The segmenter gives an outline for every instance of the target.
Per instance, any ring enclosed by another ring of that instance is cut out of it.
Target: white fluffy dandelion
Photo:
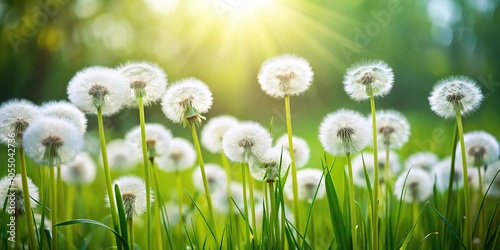
[[[250,173],[254,179],[262,181],[263,180],[269,182],[273,182],[280,177],[283,177],[288,169],[288,168],[291,163],[291,159],[290,155],[287,151],[280,148],[274,147],[267,151],[265,155],[261,159],[257,160],[250,161],[249,168],[250,166]]]
[[[11,175],[3,177],[0,181],[0,201],[3,208],[3,202],[7,200],[7,207],[14,207],[14,211],[17,216],[25,214],[25,210],[23,194],[22,181],[21,176],[9,176]],[[39,201],[39,197],[38,188],[32,181],[29,177],[27,177],[28,185],[28,190],[30,195],[33,200]],[[37,202],[30,201],[31,208],[36,208]],[[7,198],[12,196],[14,193],[14,200]]]
[[[162,99],[162,110],[168,119],[176,123],[185,123],[187,119],[194,119],[198,122],[205,118],[201,114],[208,112],[212,104],[212,93],[206,84],[195,78],[186,78],[188,79],[183,79],[171,85],[166,91]]]
[[[384,61],[371,61],[352,66],[348,69],[343,81],[344,89],[349,96],[356,101],[360,101],[369,99],[371,94],[375,97],[384,96],[389,93],[393,85],[394,79],[394,75],[392,70]]]
[[[4,102],[0,107],[0,143],[8,145],[9,144],[18,147],[22,146],[22,141],[23,135],[25,131],[30,124],[39,114],[39,108],[35,105],[27,100],[19,99],[14,99]]]
[[[152,104],[161,99],[166,90],[167,84],[167,76],[163,70],[158,65],[148,62],[127,62],[127,63],[116,68],[117,70],[127,77],[130,81],[126,83],[130,85],[130,100],[127,106],[133,107],[137,107],[137,98],[142,97],[144,106]]]
[[[324,197],[326,193],[326,191],[323,180],[321,180],[323,174],[321,170],[317,169],[302,169],[297,172],[298,198],[298,199],[306,202],[311,203],[316,195],[316,199],[320,199]],[[284,191],[286,196],[290,200],[294,198],[293,194],[293,190],[292,183],[288,181],[285,185]]]
[[[454,189],[458,189],[463,187],[463,169],[460,163],[457,158],[455,161],[454,173],[451,172],[451,157],[447,157],[436,164],[432,170],[432,179],[433,179],[437,189],[442,192],[448,189],[450,178],[452,174],[453,174],[454,181],[453,186],[454,184]]]
[[[267,60],[263,63],[258,76],[258,81],[263,91],[267,94],[275,98],[283,98],[287,96],[299,95],[308,89],[312,83],[314,74],[310,66],[308,61],[303,58],[293,55],[284,54],[279,56],[274,57]]]
[[[484,183],[483,190],[486,192],[489,186],[490,188],[486,195],[488,196],[499,197],[500,195],[500,161],[495,161],[495,162],[489,165],[484,174]]]
[[[382,110],[376,112],[377,139],[379,145],[385,148],[397,149],[402,147],[408,140],[410,135],[410,126],[405,116],[403,116],[400,112],[393,110]],[[366,120],[371,121],[371,117]]]
[[[222,147],[225,154],[231,161],[238,162],[247,162],[252,158],[261,159],[270,148],[272,144],[272,140],[271,136],[267,130],[259,124],[255,122],[241,122],[241,123],[231,127],[224,135],[222,141]]]
[[[407,158],[404,165],[406,170],[410,169],[410,168],[414,169],[417,168],[422,169],[428,172],[430,172],[434,166],[438,163],[439,160],[436,154],[426,151],[422,151],[424,152],[418,152],[411,155]]]
[[[110,169],[114,170],[123,171],[127,171],[133,169],[136,165],[140,163],[142,159],[142,155],[139,156],[134,149],[134,154],[125,140],[121,139],[116,139],[107,143],[106,149],[107,147],[108,163]]]
[[[394,190],[394,194],[398,199],[402,196],[402,200],[408,203],[419,202],[423,202],[429,199],[433,192],[433,182],[430,174],[422,169],[418,168],[410,169],[410,173],[404,172],[398,177],[395,183]]]
[[[96,175],[97,169],[93,159],[91,158],[89,154],[85,152],[80,152],[72,162],[65,164],[61,165],[61,179],[66,183],[79,185],[92,183],[94,180]]]
[[[87,126],[87,119],[84,113],[71,103],[64,101],[53,101],[44,104],[40,107],[40,111],[41,115],[60,118],[67,120],[75,125],[79,128],[82,133],[85,133]]]
[[[173,138],[170,143],[169,149],[159,157],[156,160],[159,169],[168,172],[172,172],[181,171],[193,167],[196,160],[196,153],[194,147],[191,142],[185,139],[181,138]]]
[[[67,91],[69,100],[76,106],[85,113],[90,114],[97,114],[98,108],[101,108],[102,114],[104,116],[109,116],[114,114],[123,108],[124,105],[130,101],[129,94],[129,88],[124,83],[130,82],[127,78],[117,70],[109,68],[97,66],[94,66],[83,69],[75,74],[68,84]]]
[[[466,115],[478,109],[483,97],[479,87],[477,85],[472,79],[462,76],[454,76],[439,81],[434,87],[428,99],[432,110],[438,115],[444,118],[454,118],[456,115],[455,106],[459,107],[461,115]]]
[[[365,177],[364,166],[366,166],[367,172],[370,179],[370,183],[373,184],[374,178],[374,172],[375,168],[374,163],[374,157],[373,153],[369,152],[363,152],[363,154],[356,155],[352,160],[353,176],[353,181],[356,186],[361,187],[366,187],[366,181]],[[389,158],[390,156],[390,162],[391,174],[395,174],[399,173],[400,169],[399,156],[394,152],[390,150]],[[378,152],[379,171],[383,171],[385,168],[385,152]],[[379,182],[384,182],[385,175],[379,175]],[[364,165],[362,164],[364,159]]]
[[[319,130],[319,139],[322,145],[327,152],[333,155],[345,155],[359,151],[365,148],[370,141],[370,125],[366,119],[362,115],[357,112],[349,110],[341,109],[326,116],[321,123]]]
[[[235,125],[239,122],[236,118],[228,115],[221,115],[221,116],[210,118],[201,131],[201,144],[210,152],[214,154],[222,152],[222,139],[226,131],[230,128]]]
[[[146,140],[146,144],[148,152],[148,156],[155,158],[164,154],[169,150],[170,144],[172,139],[172,135],[171,131],[161,124],[151,123],[145,124]],[[136,157],[142,157],[142,149],[141,130],[140,126],[137,126],[132,129],[126,134],[125,139],[131,149],[132,153],[136,154]]]
[[[28,156],[39,165],[48,166],[59,166],[57,165],[68,163],[74,160],[76,156],[83,148],[83,135],[79,129],[73,124],[66,120],[58,118],[48,117],[41,117],[32,122],[24,134],[23,141],[23,146]]]
[[[308,144],[307,141],[301,138],[296,136],[292,136],[294,154],[296,163],[296,166],[299,168],[305,167],[309,160],[310,154],[310,149]],[[286,150],[289,151],[289,147],[288,138],[287,134],[285,134],[279,138],[276,142],[276,146],[280,148],[282,147]]]
[[[493,162],[499,159],[500,153],[500,146],[497,140],[490,134],[484,131],[472,131],[464,134],[464,139],[466,155],[467,165],[479,167]],[[457,147],[457,155],[461,155],[460,147]]]
[[[113,183],[113,190],[116,184],[120,189],[121,194],[125,212],[127,218],[131,218],[134,214],[140,217],[146,210],[146,186],[144,182],[141,178],[134,176],[126,176],[116,179]],[[105,197],[106,206],[109,207],[109,197],[107,194]],[[151,190],[151,205],[154,201],[153,193]]]
[[[226,189],[227,178],[226,171],[222,167],[217,164],[208,163],[204,165],[205,169],[206,178],[210,192],[210,193],[214,193],[222,189]],[[197,190],[201,192],[205,192],[203,180],[199,166],[194,172],[193,170],[192,176],[193,184]]]

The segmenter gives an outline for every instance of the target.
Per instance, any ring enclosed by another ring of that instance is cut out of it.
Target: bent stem
[[[379,165],[378,158],[377,137],[376,114],[375,103],[373,94],[370,90],[370,101],[371,111],[373,142],[374,166],[374,177],[373,200],[372,209],[373,213],[372,215],[373,235],[372,239],[373,243],[372,249],[377,250],[379,245],[378,238],[379,238],[378,225],[378,219],[379,197],[378,199],[379,193]]]
[[[463,175],[464,186],[465,210],[466,214],[465,219],[465,243],[468,249],[472,249],[472,229],[470,205],[470,194],[469,189],[468,176],[466,156],[465,146],[463,134],[463,128],[460,109],[458,105],[455,105],[456,117],[459,138],[460,140],[460,145],[462,157]]]
[[[98,126],[100,141],[101,151],[105,176],[106,185],[108,193],[109,199],[110,209],[113,225],[113,227],[116,232],[120,232],[119,222],[118,217],[117,210],[116,201],[113,194],[114,193],[112,187],[110,172],[108,163],[108,159],[106,145],[104,129],[102,116],[102,112],[101,108],[97,108],[97,112]],[[121,243],[117,235],[115,238],[118,249],[121,249]]]
[[[357,249],[357,242],[356,223],[355,202],[353,179],[353,173],[352,169],[351,158],[349,153],[346,154],[349,174],[349,193],[350,201],[349,199],[350,204],[349,208],[350,208],[351,232],[352,236],[352,243],[353,249]]]
[[[203,158],[201,151],[201,147],[199,141],[196,129],[196,120],[190,119],[189,120],[189,125],[192,135],[193,141],[197,154],[198,162],[200,166],[200,170],[202,175],[205,193],[209,212],[209,222],[213,232],[215,236],[219,235],[217,233],[214,215],[211,196],[206,175],[204,163]],[[217,245],[217,241],[216,239],[216,243]]]
[[[35,229],[32,212],[30,203],[31,205],[27,175],[24,151],[23,147],[19,147],[19,153],[21,173],[22,185],[23,193],[23,197],[25,208],[26,218],[29,236],[29,243],[30,249],[35,249],[36,247]]]

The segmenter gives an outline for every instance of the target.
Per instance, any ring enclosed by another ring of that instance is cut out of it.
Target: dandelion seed
[[[166,128],[161,124],[151,123],[149,124],[145,124],[146,138],[146,144],[149,158],[153,159],[166,153],[169,149],[172,138],[172,132]],[[125,139],[127,143],[131,149],[132,153],[136,154],[136,157],[142,157],[142,149],[141,130],[140,126],[136,126],[136,127],[132,129],[126,134]]]
[[[121,139],[116,139],[109,142],[106,147],[107,148],[108,162],[110,169],[114,170],[123,171],[127,171],[132,169],[137,166],[142,158],[142,154],[140,155],[137,154],[136,150],[131,150],[131,148],[125,140]]]
[[[130,87],[130,100],[127,106],[132,107],[137,107],[137,98],[142,97],[144,106],[152,104],[161,99],[166,90],[167,83],[167,77],[164,71],[158,66],[152,63],[146,62],[129,62],[118,67],[117,70],[127,77],[129,79],[128,83]]]
[[[312,203],[313,199],[320,199],[324,197],[326,193],[324,182],[320,181],[322,177],[322,171],[317,169],[302,169],[297,172],[298,191],[299,191],[298,199],[302,201],[306,201],[308,203]],[[291,182],[286,182],[284,190],[285,194],[288,199],[293,199],[293,191]]]
[[[16,216],[20,216],[25,214],[25,210],[23,194],[22,181],[21,176],[16,176],[13,178],[9,176],[4,176],[0,181],[0,201],[3,207],[3,202],[14,194],[15,209],[14,211]],[[38,188],[32,181],[29,177],[27,177],[29,194],[33,200],[39,201],[39,197]],[[31,209],[36,208],[38,202],[30,202]],[[7,206],[9,206],[9,201],[7,201]]]
[[[447,157],[436,164],[432,170],[431,174],[437,189],[442,192],[448,189],[448,187],[451,175],[451,157]],[[460,189],[459,188],[463,187],[463,169],[459,162],[456,159],[455,163],[454,179],[454,188]]]
[[[40,108],[41,115],[46,116],[59,118],[64,119],[72,123],[79,128],[82,133],[85,133],[87,126],[87,120],[84,113],[77,108],[77,107],[70,103],[65,101],[54,101],[43,104]]]
[[[486,192],[488,189],[489,186],[490,188],[486,195],[488,196],[495,197],[500,197],[500,161],[496,161],[493,163],[489,164],[484,174],[484,186],[483,190]]]
[[[285,174],[288,168],[291,163],[291,158],[288,152],[279,148],[270,148],[263,157],[256,161],[257,160],[250,161],[249,168],[250,166],[250,174],[257,180],[264,180],[268,182],[273,182],[280,177],[284,177]]]
[[[159,169],[168,172],[172,172],[181,171],[193,167],[196,160],[196,153],[194,148],[191,142],[182,138],[173,138],[170,143],[169,149],[156,160]]]
[[[401,196],[403,200],[408,203],[419,202],[423,202],[429,199],[433,192],[433,183],[431,177],[431,175],[424,170],[419,168],[415,168],[410,170],[409,169],[410,173],[403,172],[398,178],[395,183],[394,190],[394,195],[399,199]]]
[[[48,166],[59,166],[57,165],[68,163],[74,160],[76,156],[83,148],[83,135],[77,127],[68,121],[59,118],[47,117],[41,117],[32,122],[24,134],[23,141],[23,146],[28,156],[39,165]]]
[[[365,152],[362,154],[357,155],[352,159],[353,177],[353,181],[355,185],[362,188],[366,187],[366,182],[364,168],[365,164],[367,171],[367,173],[370,179],[370,183],[374,183],[374,173],[375,169],[374,162],[374,157],[373,153],[369,152]],[[397,174],[401,168],[399,163],[399,159],[398,155],[391,150],[389,156],[391,161],[389,162],[392,174]],[[385,152],[378,152],[379,171],[383,171],[385,168]],[[386,177],[383,175],[379,175],[379,182],[383,183],[385,182],[384,178]],[[364,166],[363,164],[364,159]]]
[[[293,55],[284,54],[279,56],[274,57],[267,60],[263,63],[258,76],[258,81],[263,91],[272,97],[281,99],[287,96],[299,95],[308,89],[312,83],[314,74],[307,60],[303,58]]]
[[[141,216],[146,210],[146,187],[144,182],[141,178],[134,176],[126,176],[116,179],[113,183],[113,188],[116,184],[120,189],[126,217],[130,218],[134,215]],[[107,194],[105,197],[106,208],[110,206],[109,201],[109,197]],[[152,190],[151,193],[151,204],[155,203],[154,202],[154,198]]]
[[[423,151],[425,152],[418,152],[413,154],[409,156],[405,162],[405,169],[408,170],[411,168],[413,169],[417,168],[422,169],[430,173],[433,167],[437,164],[439,160],[436,154],[429,152]]]
[[[345,91],[351,98],[357,101],[368,100],[373,93],[374,97],[384,96],[389,93],[393,85],[394,79],[394,75],[392,70],[384,61],[371,61],[352,66],[348,69],[343,81]]]
[[[484,131],[472,131],[464,134],[464,140],[466,153],[467,165],[479,167],[480,166],[486,165],[495,161],[499,159],[500,153],[500,146],[497,140],[490,134]],[[457,155],[461,155],[460,147],[457,147]]]
[[[130,81],[127,78],[117,70],[98,66],[92,66],[84,69],[76,73],[74,77],[69,81],[67,89],[68,97],[71,102],[86,114],[97,114],[97,110],[100,108],[103,116],[109,116],[114,114],[123,108],[124,105],[130,101],[129,94],[129,88],[123,84]]]
[[[214,117],[208,120],[207,124],[203,128],[201,132],[201,142],[204,147],[209,151],[214,154],[222,152],[222,139],[226,131],[234,125],[238,124],[238,120],[232,116],[226,115],[221,115],[223,116]]]
[[[168,119],[169,119],[175,123],[181,123],[185,126],[188,122],[188,120],[194,120],[198,126],[205,118],[201,114],[208,112],[212,104],[212,94],[206,84],[195,78],[188,78],[179,81],[171,85],[166,91],[162,99],[162,110]]]
[[[208,185],[210,193],[215,193],[222,189],[226,189],[226,184],[227,178],[226,171],[222,167],[217,164],[213,164],[207,163],[209,164],[205,164],[205,172]],[[197,190],[201,192],[205,192],[203,180],[200,169],[196,169],[192,174],[193,184]]]
[[[322,145],[327,152],[333,155],[344,155],[356,152],[361,150],[367,146],[370,140],[370,126],[367,120],[360,114],[354,111],[342,109],[341,110],[328,114],[321,123],[319,130],[319,139]]]
[[[376,116],[377,136],[378,144],[385,148],[396,149],[400,148],[408,141],[410,133],[410,126],[406,118],[400,113],[396,111],[392,110],[384,110],[376,112]],[[370,119],[367,120],[371,121]]]
[[[239,124],[231,127],[223,136],[222,145],[223,151],[230,160],[236,162],[248,162],[251,158],[260,160],[271,147],[272,139],[268,131],[258,123],[252,122],[242,122]]]
[[[432,110],[438,115],[444,118],[453,118],[456,116],[455,107],[459,108],[461,114],[464,115],[470,114],[478,108],[483,98],[483,96],[477,84],[470,78],[462,76],[456,76],[454,77],[450,77],[439,81],[434,87],[428,99]]]
[[[306,141],[300,137],[292,136],[293,146],[296,164],[298,168],[302,168],[303,167],[308,163],[310,155],[310,150],[308,145]],[[276,142],[276,146],[280,148],[282,147],[284,149],[288,151],[289,151],[289,146],[287,133],[282,136]]]
[[[7,145],[9,144],[18,147],[22,146],[22,141],[23,135],[25,131],[30,124],[39,114],[39,108],[35,105],[27,100],[19,99],[12,99],[3,103],[0,107],[0,143]],[[14,135],[13,137],[10,135]]]
[[[84,184],[88,184],[94,181],[96,174],[96,166],[92,158],[85,152],[80,152],[72,162],[65,164],[61,165],[61,179],[66,183],[79,185]]]

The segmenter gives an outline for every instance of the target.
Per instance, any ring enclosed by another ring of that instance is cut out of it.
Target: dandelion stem
[[[209,220],[212,230],[217,237],[217,233],[215,221],[213,209],[211,196],[210,191],[207,180],[204,163],[203,158],[201,151],[201,147],[199,141],[196,129],[196,120],[189,119],[189,125],[192,135],[193,141],[197,154],[198,161],[203,180],[205,193],[206,196],[209,213]],[[217,240],[216,239],[216,244],[218,244]]]
[[[163,200],[161,196],[160,191],[157,175],[157,173],[154,162],[154,158],[150,158],[150,161],[152,173],[154,180],[157,199],[156,200],[156,208],[157,210],[155,214],[155,218],[158,226],[157,231],[156,229],[157,235],[158,245],[156,249],[160,250],[163,249],[162,242],[163,244],[162,232],[160,215],[161,211],[161,205],[163,202]]]
[[[458,105],[455,105],[456,117],[459,138],[460,140],[460,145],[462,157],[463,176],[464,182],[464,191],[465,203],[464,201],[466,215],[465,222],[465,243],[468,249],[472,249],[472,226],[471,222],[470,199],[470,194],[469,189],[468,176],[466,156],[465,146],[463,134],[463,128],[460,109]]]
[[[271,217],[270,222],[271,230],[274,229],[274,235],[272,238],[273,242],[276,242],[277,237],[280,235],[278,223],[279,223],[278,214],[278,209],[276,206],[276,199],[275,192],[274,181],[269,181],[271,182],[268,182],[271,207],[271,213],[270,211]],[[277,247],[280,244],[276,244]]]
[[[23,197],[25,209],[27,225],[28,229],[29,237],[29,243],[30,249],[35,249],[36,247],[35,229],[32,212],[30,203],[31,205],[29,190],[27,175],[25,160],[24,151],[23,147],[19,147],[19,153],[21,173],[22,185],[23,193]]]
[[[346,154],[346,155],[349,174],[349,193],[350,201],[349,199],[350,204],[349,208],[350,208],[351,232],[352,236],[352,249],[357,249],[357,238],[356,227],[355,198],[353,176],[352,166],[351,162],[351,158],[349,153]]]
[[[184,227],[183,210],[182,212],[183,206],[183,194],[182,179],[179,171],[177,169],[175,172],[176,183],[178,194],[178,201],[179,217],[179,221],[180,237],[182,237],[183,233]]]
[[[379,200],[378,198],[379,194],[379,170],[378,153],[377,140],[376,111],[374,97],[373,93],[370,90],[370,99],[371,113],[373,136],[374,172],[374,177],[373,200],[372,208],[373,212],[372,216],[373,234],[372,241],[373,239],[373,244],[372,249],[377,250],[379,246],[378,218]]]
[[[114,193],[112,188],[110,172],[108,162],[107,152],[103,121],[102,116],[102,111],[100,107],[97,110],[98,127],[99,131],[101,151],[106,182],[107,189],[109,198],[110,209],[113,225],[113,227],[116,232],[120,232],[119,222],[118,217],[117,210],[116,201],[113,194]],[[117,235],[115,238],[118,249],[121,249],[121,243]]]
[[[244,169],[248,166],[244,163],[242,163],[242,179],[243,199],[244,205],[245,225],[245,233],[246,231],[245,237],[245,241],[248,243],[250,241],[250,237],[249,218],[248,206],[246,186],[246,172],[248,172]]]
[[[478,212],[480,217],[479,230],[479,237],[484,240],[485,236],[484,235],[484,231],[486,224],[486,214],[483,210],[484,205],[486,205],[486,198],[484,201],[483,206],[481,206],[481,198],[484,194],[484,191],[482,183],[482,178],[481,167],[477,167],[478,173],[479,192],[478,199]]]
[[[453,140],[451,156],[450,176],[448,185],[447,194],[447,200],[445,210],[445,214],[446,218],[450,218],[450,214],[452,198],[452,195],[454,180],[455,175],[452,173],[455,173],[456,152],[458,137],[458,124],[456,124],[455,129]],[[440,229],[444,232],[446,227],[446,223],[442,222],[442,229]],[[442,246],[440,247],[444,247],[444,245],[445,237],[442,237]]]
[[[298,198],[297,174],[296,164],[295,160],[292,133],[291,115],[290,108],[290,98],[287,94],[284,99],[285,99],[286,124],[287,130],[289,147],[289,151],[291,159],[291,166],[292,180],[293,194],[294,200],[293,198],[294,210],[294,218],[295,226],[298,232],[300,232],[300,206]],[[297,237],[299,241],[300,246],[300,237]]]
[[[257,229],[256,222],[255,203],[253,187],[253,180],[250,174],[250,169],[248,165],[248,163],[245,169],[247,171],[246,176],[248,178],[249,190],[250,205],[251,209],[252,221],[253,234],[253,238],[256,239],[257,232],[256,234]]]
[[[58,214],[57,207],[57,181],[55,175],[56,168],[54,168],[50,167],[49,171],[50,171],[51,192],[51,199],[52,203],[51,210],[51,215],[52,225],[58,224],[57,223],[57,212]],[[58,249],[58,245],[57,228],[53,226],[52,227],[52,249],[56,250]]]
[[[134,234],[133,221],[133,217],[128,217],[127,220],[128,231],[129,239],[129,244],[131,250],[135,249],[134,246]]]

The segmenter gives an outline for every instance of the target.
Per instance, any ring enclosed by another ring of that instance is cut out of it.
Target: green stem
[[[378,151],[377,140],[376,111],[374,98],[373,93],[370,93],[370,103],[371,111],[373,143],[374,165],[374,173],[373,204],[372,208],[373,212],[372,216],[373,234],[372,241],[373,239],[373,250],[377,250],[379,246],[378,218],[379,202],[379,197],[378,199],[379,193],[379,172]]]
[[[481,167],[477,167],[478,171],[479,192],[478,199],[478,212],[480,217],[479,230],[479,236],[482,241],[484,241],[486,237],[485,238],[484,232],[486,224],[486,211],[485,209],[483,213],[483,207],[486,207],[486,198],[484,201],[483,206],[481,206],[481,198],[484,194],[484,192],[482,182],[482,178]]]
[[[453,138],[451,156],[450,176],[448,185],[447,194],[447,198],[445,210],[445,216],[446,218],[450,218],[450,214],[452,198],[452,194],[454,181],[455,165],[456,157],[456,153],[458,138],[458,125],[456,124]],[[446,237],[441,237],[441,248],[445,248],[445,241]],[[441,232],[445,232],[446,227],[446,223],[442,222]]]
[[[178,200],[179,218],[179,222],[180,236],[182,236],[184,228],[183,209],[183,191],[181,175],[177,169],[175,172],[176,183],[178,194]]]
[[[209,219],[210,225],[213,231],[216,236],[218,235],[217,233],[215,219],[213,209],[211,196],[206,175],[203,157],[201,152],[201,148],[198,137],[196,129],[196,125],[195,120],[189,119],[189,125],[192,135],[193,141],[197,154],[198,161],[203,180],[205,193],[209,212]],[[218,244],[217,240],[216,239],[216,244]]]
[[[21,146],[19,149],[19,153],[21,173],[23,196],[27,224],[29,236],[29,243],[30,249],[35,249],[36,247],[35,229],[31,207],[30,195],[29,190],[25,160],[24,150]]]
[[[51,197],[52,195],[51,202],[52,200],[51,215],[52,225],[58,224],[57,223],[57,212],[58,214],[57,207],[57,181],[55,175],[55,173],[56,169],[49,167],[50,174],[51,190]],[[57,250],[58,248],[58,242],[57,229],[56,227],[52,227],[52,249]]]
[[[470,196],[468,178],[468,171],[467,166],[465,146],[463,134],[463,128],[460,109],[457,104],[455,105],[456,117],[459,137],[460,141],[460,145],[462,157],[463,176],[464,182],[464,193],[465,203],[464,201],[466,215],[465,220],[465,243],[468,249],[472,249],[472,230],[470,204]]]
[[[158,181],[157,172],[155,167],[154,158],[150,159],[151,168],[154,180],[155,187],[157,199],[155,203],[156,203],[156,206],[155,206],[157,210],[155,214],[155,217],[158,227],[156,231],[157,235],[158,246],[154,249],[161,250],[163,249],[162,243],[163,243],[162,235],[161,218],[160,218],[162,211],[161,212],[161,207],[163,203],[163,200],[161,195]]]
[[[254,241],[257,237],[257,232],[255,206],[254,192],[253,179],[251,176],[250,171],[248,164],[246,164],[245,170],[247,171],[246,176],[248,179],[249,189],[250,207],[251,209],[252,221],[253,235]]]
[[[350,201],[349,199],[350,204],[349,208],[350,208],[351,232],[352,236],[352,245],[353,249],[357,249],[357,236],[356,227],[355,198],[353,176],[353,174],[351,160],[349,152],[346,156],[349,174],[349,193]]]
[[[223,152],[220,152],[221,162],[223,166],[226,171],[227,178],[226,181],[227,191],[229,210],[229,214],[232,215],[234,214],[234,210],[232,205],[233,203],[231,197],[232,192],[231,191],[231,173],[228,159],[227,158]]]
[[[249,218],[248,206],[247,195],[246,180],[247,180],[246,176],[246,172],[248,172],[244,169],[247,167],[245,163],[242,163],[242,186],[244,207],[245,223],[245,232],[246,232],[245,236],[245,240],[247,243],[247,245],[250,241],[250,237]]]
[[[134,248],[134,232],[133,221],[133,217],[128,217],[127,220],[128,231],[129,237],[129,246],[131,250],[135,249]]]
[[[271,238],[273,243],[276,242],[276,239],[279,235],[279,228],[278,223],[279,223],[277,210],[276,205],[276,200],[274,186],[274,181],[270,181],[266,183],[268,184],[268,190],[270,202],[270,213],[269,211],[270,217],[269,215],[270,228],[269,232],[273,234]]]
[[[73,212],[75,204],[75,187],[72,185],[66,185],[67,195],[66,199],[67,198],[68,202],[66,202],[66,210],[67,214],[65,219],[68,221],[73,219]],[[73,227],[67,227],[66,230],[67,235],[66,236],[68,244],[71,249],[75,249],[73,239]]]
[[[292,161],[291,164],[292,184],[293,190],[293,194],[294,200],[293,198],[294,210],[294,223],[296,228],[299,233],[300,231],[300,206],[298,198],[297,170],[295,160],[292,133],[291,115],[290,108],[290,98],[287,94],[285,97],[285,102],[286,122],[288,139],[289,147],[289,153]],[[299,241],[298,242],[300,246],[300,237],[297,237]]]
[[[118,218],[116,202],[115,198],[114,198],[110,173],[108,162],[107,152],[103,121],[101,108],[98,108],[97,111],[98,127],[99,131],[101,151],[105,176],[107,190],[108,192],[111,214],[113,225],[113,227],[116,232],[120,232],[119,222]],[[115,238],[118,249],[121,249],[121,243],[117,236]]]
[[[140,126],[141,134],[142,152],[143,156],[144,171],[146,188],[146,232],[147,242],[146,249],[151,249],[151,200],[150,179],[149,168],[148,153],[148,149],[146,143],[145,119],[143,100],[142,96],[137,98],[139,113]]]

